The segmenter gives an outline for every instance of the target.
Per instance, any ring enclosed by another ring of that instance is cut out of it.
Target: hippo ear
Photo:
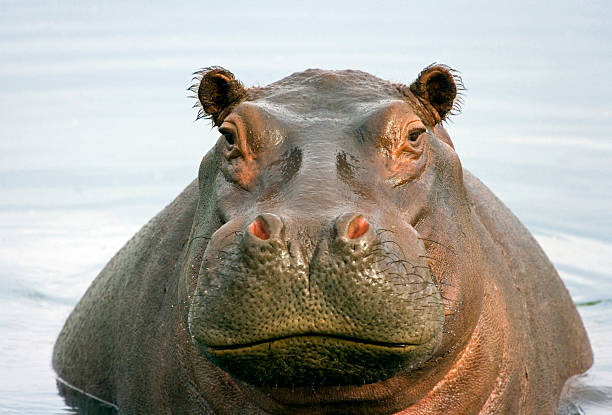
[[[432,64],[424,69],[419,75],[417,79],[410,85],[409,89],[415,95],[425,104],[432,107],[437,114],[434,114],[437,123],[445,119],[448,114],[453,115],[459,113],[462,101],[460,92],[465,89],[461,79],[456,71],[445,65],[437,64]]]
[[[221,125],[223,121],[233,106],[246,96],[246,91],[242,83],[235,79],[234,75],[226,69],[219,67],[208,67],[194,73],[196,83],[188,89],[197,94],[198,101],[194,106],[201,106],[197,119],[207,117],[211,118],[215,126]]]

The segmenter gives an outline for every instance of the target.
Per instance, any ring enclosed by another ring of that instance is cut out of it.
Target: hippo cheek
[[[307,385],[352,385],[376,382],[418,367],[431,355],[439,342],[443,321],[443,312],[438,291],[429,273],[423,246],[414,230],[402,233],[402,238],[381,237],[381,233],[360,219],[360,215],[344,215],[337,219],[332,235],[320,239],[316,250],[307,261],[289,250],[285,241],[283,221],[277,215],[263,214],[250,224],[229,244],[218,244],[213,237],[206,253],[190,309],[189,328],[196,345],[211,361],[237,378],[256,385],[288,386]]]

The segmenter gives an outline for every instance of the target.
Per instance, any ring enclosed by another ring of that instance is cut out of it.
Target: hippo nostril
[[[248,230],[249,232],[258,238],[262,240],[268,240],[270,237],[270,232],[269,228],[267,224],[261,217],[258,217],[249,225]]]
[[[261,213],[250,223],[248,225],[244,231],[242,239],[245,246],[251,246],[259,247],[266,246],[273,242],[285,241],[284,230],[284,224],[280,217],[271,213]]]
[[[352,247],[355,243],[364,244],[368,244],[374,241],[376,238],[375,226],[372,225],[364,215],[356,213],[350,212],[342,215],[337,218],[335,224],[335,238],[340,245],[341,246],[348,243]]]
[[[359,237],[366,233],[369,229],[369,225],[367,221],[364,216],[360,215],[352,220],[348,226],[347,235],[350,239],[354,239]]]

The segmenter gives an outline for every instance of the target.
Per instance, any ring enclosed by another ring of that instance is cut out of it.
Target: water
[[[542,3],[494,6],[485,1],[460,7],[441,3],[385,3],[384,7],[366,3],[311,2],[299,8],[289,8],[285,2],[192,4],[110,3],[94,6],[72,3],[3,1],[0,10],[0,413],[59,414],[73,412],[58,394],[50,362],[52,346],[63,321],[99,270],[125,241],[194,178],[200,160],[217,136],[205,122],[194,123],[195,113],[186,97],[191,71],[210,65],[224,65],[247,85],[266,84],[292,72],[312,67],[361,69],[393,81],[410,82],[422,67],[436,60],[460,69],[468,88],[464,110],[448,127],[464,165],[491,187],[535,235],[558,268],[584,319],[595,353],[595,366],[572,389],[573,402],[589,415],[610,413],[612,380],[612,352],[608,346],[612,333],[612,118],[610,74],[612,70],[612,7],[605,2],[556,2],[553,9]]]

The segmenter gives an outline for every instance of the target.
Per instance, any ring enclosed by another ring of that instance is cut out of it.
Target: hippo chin
[[[306,70],[264,87],[246,89],[229,71],[216,66],[197,72],[196,92],[201,117],[209,117],[222,134],[214,148],[203,158],[197,179],[130,240],[101,272],[69,317],[55,345],[53,364],[61,383],[117,406],[122,413],[317,414],[535,414],[554,413],[567,378],[585,371],[592,363],[592,354],[583,325],[568,294],[552,265],[525,228],[484,185],[463,169],[441,121],[458,110],[457,92],[463,87],[457,73],[442,64],[425,68],[411,85],[393,84],[359,71]]]

